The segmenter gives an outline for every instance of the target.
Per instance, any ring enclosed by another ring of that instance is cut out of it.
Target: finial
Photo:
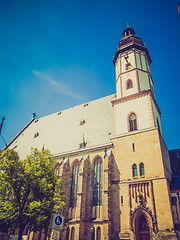
[[[42,150],[43,152],[45,148],[44,147],[44,143],[43,145]]]
[[[127,28],[129,28],[129,25],[127,21]]]

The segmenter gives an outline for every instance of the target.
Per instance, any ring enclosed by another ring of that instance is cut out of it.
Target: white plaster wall
[[[122,85],[123,97],[131,95],[137,93],[138,91],[137,78],[136,71],[131,71],[122,75]],[[130,89],[126,89],[126,85],[128,84],[126,84],[128,79],[131,79],[133,83],[133,88]]]
[[[117,98],[121,98],[122,97],[121,93],[121,89],[120,80],[121,82],[120,78],[122,77],[119,77],[117,83],[116,81],[116,86]]]
[[[118,59],[115,65],[116,75],[116,79],[117,79],[120,73],[119,68],[119,61]]]
[[[149,96],[142,96],[142,97],[131,100],[127,102],[123,102],[114,106],[115,114],[115,135],[123,134],[128,132],[128,117],[131,112],[133,112],[136,114],[137,118],[137,122],[138,130],[144,129],[148,128],[152,126],[151,117],[151,115],[149,111],[148,100],[149,102]]]

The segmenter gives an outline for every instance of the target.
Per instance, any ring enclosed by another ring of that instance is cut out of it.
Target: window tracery
[[[71,191],[70,202],[70,207],[75,207],[76,205],[77,194],[78,184],[79,167],[80,164],[79,161],[76,161],[73,166],[72,173]]]
[[[94,167],[93,184],[93,206],[103,205],[102,204],[102,160],[99,156],[94,162]]]

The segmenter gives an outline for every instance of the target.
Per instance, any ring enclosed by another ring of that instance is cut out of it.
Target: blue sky
[[[180,17],[177,10],[178,0],[144,1],[98,0],[14,0],[0,0],[0,88],[0,118],[6,117],[2,131],[2,135],[7,143],[31,120],[33,111],[40,117],[89,101],[115,93],[115,70],[112,62],[117,46],[128,21],[130,27],[134,28],[136,35],[140,37],[146,45],[152,59],[151,70],[154,83],[156,98],[162,113],[162,122],[165,141],[169,149],[180,148],[179,138],[180,134],[180,111],[179,107],[180,99],[179,95],[180,83]],[[5,146],[0,136],[0,150]]]

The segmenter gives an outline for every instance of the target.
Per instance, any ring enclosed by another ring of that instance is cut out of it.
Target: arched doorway
[[[138,240],[150,240],[150,233],[148,223],[146,219],[144,214],[142,213],[139,217],[136,222],[136,235]]]

